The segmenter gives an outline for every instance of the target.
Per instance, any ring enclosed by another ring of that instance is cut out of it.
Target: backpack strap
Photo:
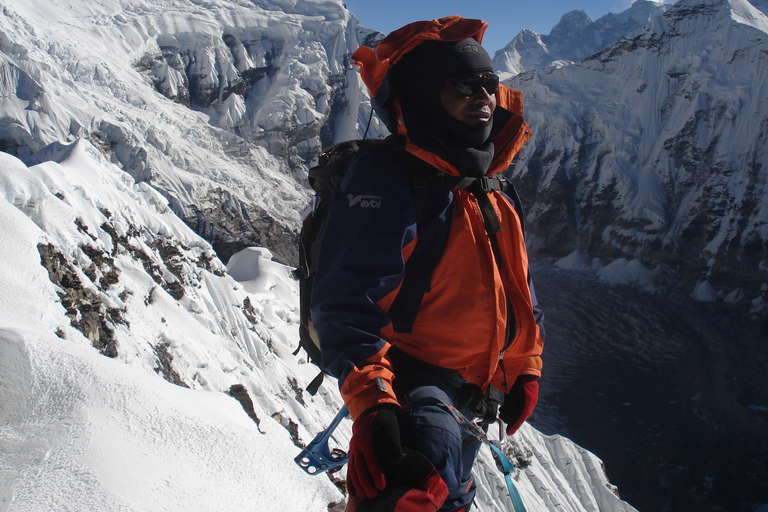
[[[419,189],[433,189],[440,188],[459,189],[473,191],[473,189],[485,192],[501,191],[506,192],[510,187],[508,182],[500,175],[476,177],[463,177],[451,176],[444,174],[430,174],[426,172],[427,167],[432,170],[435,168],[424,162],[420,167],[413,163],[415,157],[402,160],[410,167],[408,168],[417,171],[412,173],[410,184],[412,188]]]
[[[496,246],[495,237],[491,235],[502,230],[495,211],[487,195],[487,192],[500,191],[505,193],[509,190],[513,190],[509,183],[499,174],[493,176],[471,177],[452,176],[441,173],[435,173],[435,168],[407,151],[402,151],[401,161],[408,167],[410,184],[413,191],[440,189],[452,189],[467,190],[475,196],[482,211],[485,227],[492,241]],[[415,201],[417,210],[417,219],[424,217],[420,213],[420,204]],[[497,247],[494,247],[495,256],[501,257]]]

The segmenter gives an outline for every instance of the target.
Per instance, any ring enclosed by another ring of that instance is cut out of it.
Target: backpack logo
[[[379,208],[383,199],[383,196],[369,195],[358,195],[348,194],[347,198],[349,202],[349,207],[353,207],[358,205],[362,208]]]

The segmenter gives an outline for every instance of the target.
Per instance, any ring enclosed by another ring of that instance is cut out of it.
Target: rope
[[[366,139],[371,123],[373,115],[374,110],[372,106],[368,120],[365,131],[363,137],[363,139]]]

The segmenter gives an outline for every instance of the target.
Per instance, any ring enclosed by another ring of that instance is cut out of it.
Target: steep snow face
[[[741,289],[758,309],[763,307],[767,281],[768,204],[766,200],[768,107],[768,18],[745,0],[681,0],[634,38],[623,39],[579,64],[518,75],[509,85],[524,91],[527,116],[534,133],[514,173],[521,179],[528,204],[535,204],[530,217],[537,255],[563,257],[576,250],[589,260],[597,256],[607,263],[617,258],[638,259],[656,274],[660,288],[667,272],[680,272],[689,292],[706,280],[722,297]]]
[[[335,415],[342,403],[335,383],[328,378],[315,397],[302,391],[318,370],[303,357],[292,355],[298,332],[298,287],[286,266],[272,261],[268,249],[250,247],[234,256],[227,268],[216,258],[211,246],[173,214],[164,198],[145,183],[137,184],[89,143],[54,144],[38,153],[41,163],[30,167],[6,153],[0,153],[0,229],[0,361],[0,504],[4,510],[225,510],[261,509],[326,512],[344,501],[342,471],[331,478],[306,476],[291,460]],[[501,443],[516,466],[513,476],[529,511],[635,511],[618,498],[596,457],[561,436],[544,436],[526,424],[516,436]],[[481,512],[513,511],[503,478],[485,447],[475,472],[480,486],[476,505]],[[350,422],[345,419],[333,437],[333,443],[345,449],[350,437]]]
[[[89,138],[137,181],[150,183],[170,199],[173,210],[211,242],[223,259],[246,245],[267,245],[282,262],[295,259],[294,241],[302,213],[309,203],[305,171],[324,144],[357,136],[369,110],[357,75],[349,64],[349,54],[368,38],[376,39],[373,31],[362,29],[339,0],[241,2],[226,0],[205,5],[189,0],[165,2],[73,1],[49,2],[13,0],[5,3],[0,23],[0,71],[4,76],[0,130],[0,148],[29,161],[34,152],[52,142]]]
[[[637,0],[630,8],[618,14],[610,13],[593,22],[584,11],[572,11],[564,15],[548,35],[540,35],[530,30],[523,30],[503,49],[496,52],[493,59],[494,67],[504,80],[524,71],[555,65],[561,65],[560,61],[579,61],[608,46],[620,38],[628,35],[644,26],[654,17],[661,15],[665,9],[665,5],[662,1],[646,0]]]
[[[307,510],[326,510],[327,503],[343,499],[339,490],[327,479],[305,480],[290,459],[301,439],[310,439],[340,404],[338,396],[327,389],[305,405],[297,379],[305,379],[300,360],[291,356],[291,332],[295,325],[295,286],[273,282],[252,295],[230,277],[208,243],[196,235],[171,212],[165,199],[146,184],[134,185],[130,176],[104,160],[92,145],[83,141],[44,150],[51,160],[29,168],[8,154],[0,154],[0,207],[4,237],[0,247],[2,266],[0,304],[0,404],[0,437],[3,441],[0,469],[0,502],[10,510],[164,510],[181,507],[203,510],[241,509],[255,502],[288,510],[297,504]],[[252,398],[257,424],[226,391],[241,384]],[[290,283],[287,268],[267,261],[273,279]]]

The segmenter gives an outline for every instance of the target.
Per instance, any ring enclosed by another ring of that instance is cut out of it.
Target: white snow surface
[[[232,258],[228,269],[214,257],[211,247],[170,211],[164,197],[145,184],[135,184],[129,175],[105,159],[87,140],[47,147],[38,157],[42,163],[29,167],[7,153],[0,154],[0,284],[0,511],[96,510],[105,511],[161,511],[294,510],[322,512],[346,498],[327,476],[307,476],[292,461],[299,451],[290,432],[305,444],[329,423],[342,404],[334,381],[328,378],[314,398],[301,390],[316,375],[316,368],[292,352],[298,337],[298,288],[287,267],[272,261],[266,248],[248,248]],[[520,467],[513,476],[529,511],[630,511],[635,510],[617,497],[596,457],[561,436],[544,436],[527,424],[503,445]],[[85,288],[124,320],[111,319],[118,357],[103,356],[70,321],[60,295],[65,291],[50,280],[37,246],[49,243],[59,252]],[[475,471],[479,484],[478,511],[512,511],[501,472],[497,472],[488,449],[483,449]],[[171,384],[158,374],[160,345],[172,356],[172,368],[188,387]],[[258,425],[226,391],[234,384],[243,384],[253,401]],[[96,254],[110,256],[118,279],[105,285],[99,277],[108,269]],[[333,441],[344,448],[350,438],[350,420],[343,421]],[[185,293],[177,300],[158,284],[178,280]],[[179,250],[167,263],[155,248],[162,244]],[[151,276],[146,261],[153,261],[161,276]]]

